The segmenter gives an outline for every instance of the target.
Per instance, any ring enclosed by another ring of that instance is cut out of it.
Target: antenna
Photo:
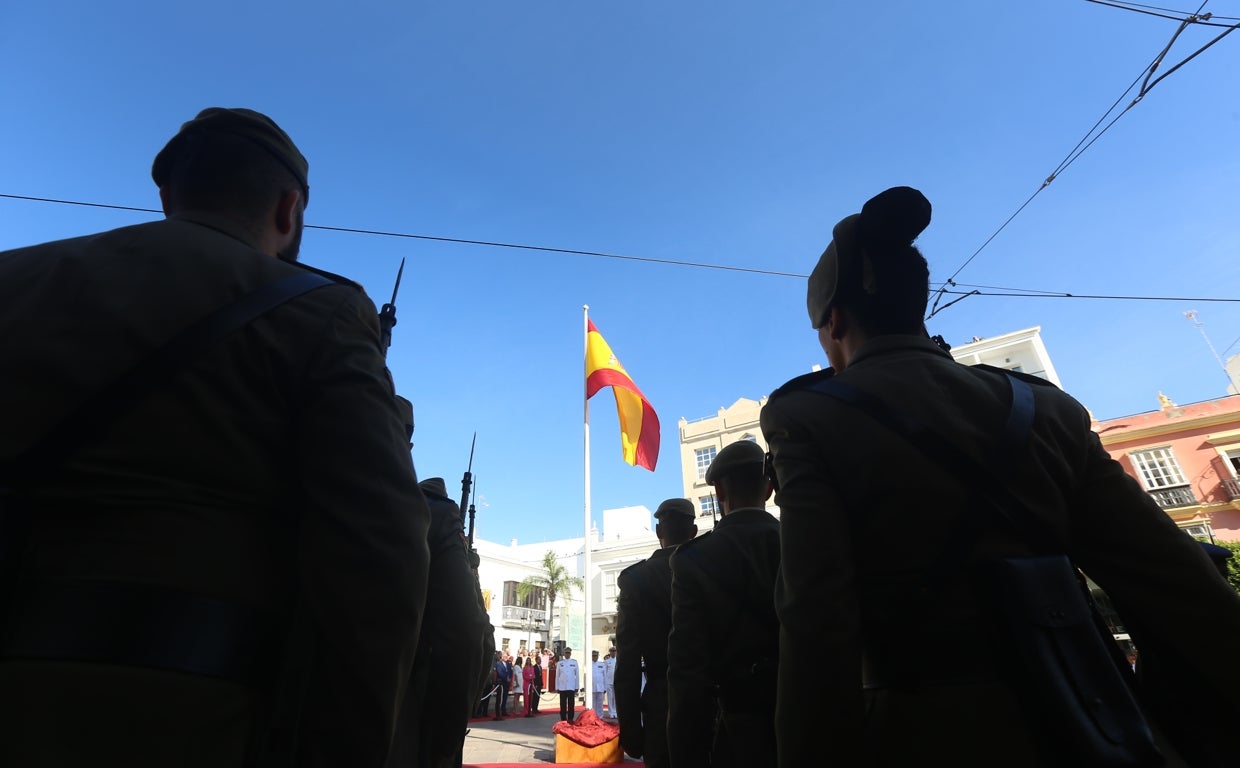
[[[1240,394],[1240,386],[1233,378],[1225,363],[1213,345],[1205,331],[1203,323],[1200,321],[1198,312],[1194,309],[1183,312],[1185,317],[1199,329],[1209,349],[1227,378],[1231,389]]]

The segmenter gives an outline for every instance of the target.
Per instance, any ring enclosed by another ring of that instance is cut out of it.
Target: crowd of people
[[[724,516],[700,537],[688,499],[666,499],[655,512],[659,549],[619,575],[617,648],[582,671],[571,648],[537,654],[497,652],[471,552],[441,478],[419,482],[409,453],[413,411],[392,385],[379,313],[358,284],[298,263],[310,164],[273,119],[248,109],[207,108],[181,127],[151,165],[165,220],[0,253],[0,575],[0,766],[458,766],[469,717],[537,714],[543,691],[559,693],[561,720],[572,719],[586,673],[596,714],[618,718],[622,748],[651,767],[878,766],[1236,765],[1226,734],[1240,712],[1234,693],[1240,686],[1240,601],[1203,553],[1103,449],[1082,405],[1042,379],[956,361],[925,332],[929,266],[913,242],[930,221],[930,201],[908,186],[886,190],[840,221],[807,283],[807,313],[832,368],[791,380],[773,392],[760,417],[767,451],[746,440],[723,448],[705,473]],[[1116,672],[1077,585],[1077,567],[1108,592],[1138,647],[1135,674],[1111,684]],[[780,519],[765,510],[773,492]]]

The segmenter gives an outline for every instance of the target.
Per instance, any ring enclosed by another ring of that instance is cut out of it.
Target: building
[[[1161,407],[1157,410],[1094,423],[1093,427],[1105,448],[1142,486],[1179,526],[1192,536],[1206,540],[1240,541],[1240,396],[1234,395],[1180,407],[1160,393]]]

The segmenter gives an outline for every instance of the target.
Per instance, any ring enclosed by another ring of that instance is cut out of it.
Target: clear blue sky
[[[205,106],[245,106],[267,112],[292,135],[310,161],[313,196],[306,223],[533,245],[807,274],[839,220],[888,185],[916,185],[934,203],[934,221],[919,241],[936,282],[951,275],[1020,206],[1173,36],[1176,22],[1075,0],[851,3],[761,2],[431,2],[284,3],[50,2],[0,7],[0,104],[0,193],[157,208],[149,162],[180,124]],[[390,363],[399,390],[416,404],[416,468],[457,486],[476,429],[481,536],[526,542],[580,535],[582,524],[582,304],[661,416],[665,441],[656,473],[622,464],[614,408],[606,391],[592,403],[593,510],[646,503],[681,494],[676,420],[709,415],[740,397],[757,398],[825,359],[805,316],[803,279],[611,259],[308,230],[302,260],[359,280],[378,304],[386,300],[400,259],[408,257]],[[1133,296],[1240,297],[1240,113],[1240,33],[1226,38],[1162,82],[1032,203],[955,278],[962,284]],[[1196,309],[1219,353],[1240,351],[1240,304],[971,297],[935,316],[929,326],[953,343],[1038,325],[1066,388],[1103,419],[1155,409],[1160,389],[1180,404],[1223,396],[1227,380],[1185,310]],[[151,215],[0,199],[0,250],[150,220]],[[1163,72],[1222,30],[1191,27],[1170,51]],[[1240,18],[1240,0],[1214,0],[1205,10]]]

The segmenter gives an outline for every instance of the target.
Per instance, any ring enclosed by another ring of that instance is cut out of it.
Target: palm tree
[[[553,608],[558,595],[571,596],[574,589],[584,590],[583,578],[571,576],[566,568],[560,564],[554,551],[549,550],[545,554],[542,561],[543,572],[538,575],[526,577],[518,586],[517,599],[523,603],[537,589],[545,590],[547,598],[547,610],[549,639],[552,627]]]

